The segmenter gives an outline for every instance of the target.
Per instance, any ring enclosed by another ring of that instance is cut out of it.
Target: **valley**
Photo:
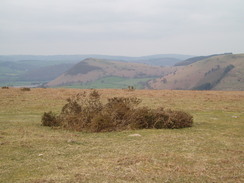
[[[119,89],[131,86],[138,89],[162,89],[185,90],[244,90],[244,54],[238,54],[226,53],[224,54],[217,54],[206,56],[189,57],[182,55],[156,55],[141,57],[101,56],[103,55],[92,55],[54,56],[39,56],[6,57],[0,56],[0,86],[11,86],[50,87],[79,88],[83,89],[90,88],[115,88]],[[95,56],[86,59],[85,56]],[[29,59],[40,59],[38,60],[27,60]],[[26,60],[17,60],[19,59],[28,59]]]

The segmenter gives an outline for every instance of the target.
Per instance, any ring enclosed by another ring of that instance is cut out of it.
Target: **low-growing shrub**
[[[178,128],[191,127],[193,123],[193,117],[189,114],[183,111],[165,110],[164,108],[152,109],[145,107],[138,107],[142,100],[135,97],[117,97],[109,98],[106,104],[102,104],[100,100],[100,95],[95,89],[93,91],[89,93],[83,92],[71,97],[72,98],[67,99],[68,103],[64,105],[59,115],[55,115],[53,112],[44,113],[42,117],[42,124],[45,126],[59,126],[66,129],[79,131],[92,132],[105,132],[126,130],[135,129],[147,129],[154,128],[158,129],[167,128],[172,128],[170,129]]]
[[[19,90],[23,91],[30,91],[32,89],[25,87],[24,87]]]
[[[2,89],[9,89],[9,87],[7,86],[3,86]]]
[[[172,128],[170,129],[179,128],[183,128],[189,126],[189,127],[192,126],[193,118],[192,116],[187,113],[183,111],[176,111],[170,110],[166,110],[165,112],[168,116],[168,121],[167,119],[164,123],[164,126],[162,127],[167,128]]]
[[[41,122],[42,120],[42,125],[45,126],[51,126],[49,127],[55,126],[59,126],[59,121],[58,123],[57,117],[54,113],[50,111],[51,112],[44,112],[43,117],[42,115],[42,119]]]
[[[135,91],[135,87],[133,86],[128,86],[128,91]]]

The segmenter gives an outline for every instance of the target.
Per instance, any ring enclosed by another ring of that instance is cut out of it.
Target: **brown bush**
[[[138,108],[131,113],[130,115],[130,119],[128,121],[128,125],[129,129],[146,129],[153,128],[153,125],[152,125],[155,119],[155,115],[154,115],[153,111],[146,107],[141,107],[143,108]]]
[[[23,91],[30,91],[32,89],[25,87],[24,87],[19,90]]]
[[[57,121],[57,117],[53,112],[49,111],[51,112],[44,112],[43,117],[42,115],[42,119],[41,122],[42,120],[42,125],[45,126],[51,126],[49,127],[55,126],[59,126],[58,119]]]
[[[4,86],[0,88],[4,89],[9,89],[9,87],[7,86]]]
[[[127,90],[128,88],[128,91],[135,91],[135,87],[133,86],[128,86]]]
[[[100,113],[95,116],[94,117],[91,122],[89,127],[89,131],[94,132],[112,131],[116,131],[116,126],[115,121],[114,123],[111,117],[108,113]]]
[[[170,129],[178,128],[191,127],[193,123],[193,117],[189,114],[183,111],[178,111],[168,110],[164,112],[169,116],[169,117],[167,121],[166,120],[163,127],[166,128],[172,128]]]
[[[165,128],[181,128],[188,127],[192,126],[193,122],[193,117],[189,114],[182,111],[165,110],[162,108],[154,109],[150,109],[146,107],[137,108],[141,101],[142,100],[135,97],[119,97],[109,98],[107,103],[103,105],[100,100],[100,94],[95,90],[90,93],[83,92],[71,97],[72,98],[67,99],[68,103],[63,106],[61,113],[57,116],[51,112],[43,114],[42,121],[43,126],[60,126],[66,129],[79,131],[94,132],[105,132],[126,130],[135,129],[145,129],[154,128],[158,129]]]

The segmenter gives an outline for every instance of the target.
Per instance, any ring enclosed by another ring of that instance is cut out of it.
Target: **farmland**
[[[22,91],[17,88],[0,89],[0,182],[28,182],[32,183],[55,182],[156,182],[243,182],[244,148],[244,91],[199,91],[153,90],[139,90],[131,91],[119,89],[98,89],[104,103],[107,98],[127,96],[142,98],[141,106],[147,106],[153,108],[162,107],[186,111],[193,115],[194,119],[193,127],[173,130],[169,129],[157,129],[101,133],[85,133],[69,131],[41,126],[41,117],[43,113],[51,110],[55,113],[59,113],[67,98],[83,90],[75,89],[32,89],[28,91]],[[133,134],[140,134],[140,136],[129,136]]]
[[[88,82],[83,84],[79,83],[74,83],[67,86],[60,86],[63,88],[75,88],[84,89],[91,88],[95,89],[100,88],[128,88],[128,86],[133,86],[138,89],[142,89],[145,84],[145,83],[151,79],[153,79],[153,77],[145,78],[131,78],[115,77],[111,76],[109,77],[105,77],[97,80],[93,82]]]

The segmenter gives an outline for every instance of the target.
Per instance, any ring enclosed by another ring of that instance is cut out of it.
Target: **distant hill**
[[[28,85],[32,83],[44,83],[52,80],[69,69],[73,65],[87,58],[92,58],[108,60],[116,60],[122,62],[131,63],[142,63],[150,65],[161,66],[172,66],[176,63],[191,57],[190,55],[172,54],[162,54],[160,55],[154,55],[138,57],[113,56],[105,55],[43,55],[0,55],[0,86],[4,86]]]
[[[63,61],[53,61],[49,62],[49,61],[26,60],[24,61],[0,61],[0,86],[3,86],[8,85],[6,86],[22,85],[23,81],[25,83],[29,83],[28,85],[34,82],[38,82],[37,83],[49,81],[55,78],[67,70],[75,64],[73,63],[63,63]]]
[[[39,61],[43,61],[65,63],[72,63],[76,62],[77,63],[87,58],[92,58],[110,60],[115,60],[119,61],[128,62],[143,63],[153,65],[168,66],[172,66],[178,62],[182,61],[191,57],[192,57],[192,55],[172,54],[162,54],[145,56],[137,57],[117,56],[104,55],[100,55],[90,54],[91,55],[86,54],[87,55],[36,55],[0,55],[0,61],[9,61],[13,62],[26,61],[34,61],[32,62]]]
[[[229,55],[233,53],[225,53],[223,54],[217,54],[205,56],[201,56],[193,57],[187,59],[181,62],[176,63],[174,66],[184,66],[189,65],[198,61],[212,57],[217,56],[225,55]]]
[[[244,90],[244,54],[238,54],[226,53],[224,54],[217,54],[206,56],[191,57],[188,55],[165,55],[155,55],[139,57],[108,56],[104,55],[64,55],[42,56],[22,55],[18,56],[0,56],[0,86],[10,86],[40,84],[50,87],[92,88],[124,88],[130,86],[134,86],[141,89],[164,89],[187,90]],[[86,58],[90,56],[94,56],[97,58]]]
[[[154,89],[178,89],[187,90],[191,89],[196,90],[244,90],[244,54],[225,54],[223,55],[213,56],[205,58],[191,64],[187,64],[182,66],[176,66],[175,71],[165,76],[152,80],[148,82],[148,87]]]
[[[147,80],[153,78],[159,77],[170,73],[174,71],[173,67],[168,67],[150,66],[145,64],[133,63],[128,63],[116,61],[107,60],[91,58],[89,58],[80,62],[63,74],[55,79],[47,83],[47,86],[51,87],[56,86],[61,86],[80,83],[80,85],[95,81],[102,78],[106,79],[107,78],[116,77],[116,79],[120,78],[129,79],[141,79],[143,78]]]
[[[30,81],[30,78],[32,82],[45,81],[50,81],[54,79],[72,67],[73,67],[74,64],[57,64],[59,65],[54,65],[37,68],[29,70],[23,74],[19,76],[18,80],[23,81]]]
[[[129,61],[126,62],[141,63],[150,65],[159,66],[172,66],[178,63],[179,62],[181,62],[181,60],[179,59],[168,57],[168,58],[166,57],[164,58],[154,58],[142,59],[138,59],[137,61],[137,59]]]

